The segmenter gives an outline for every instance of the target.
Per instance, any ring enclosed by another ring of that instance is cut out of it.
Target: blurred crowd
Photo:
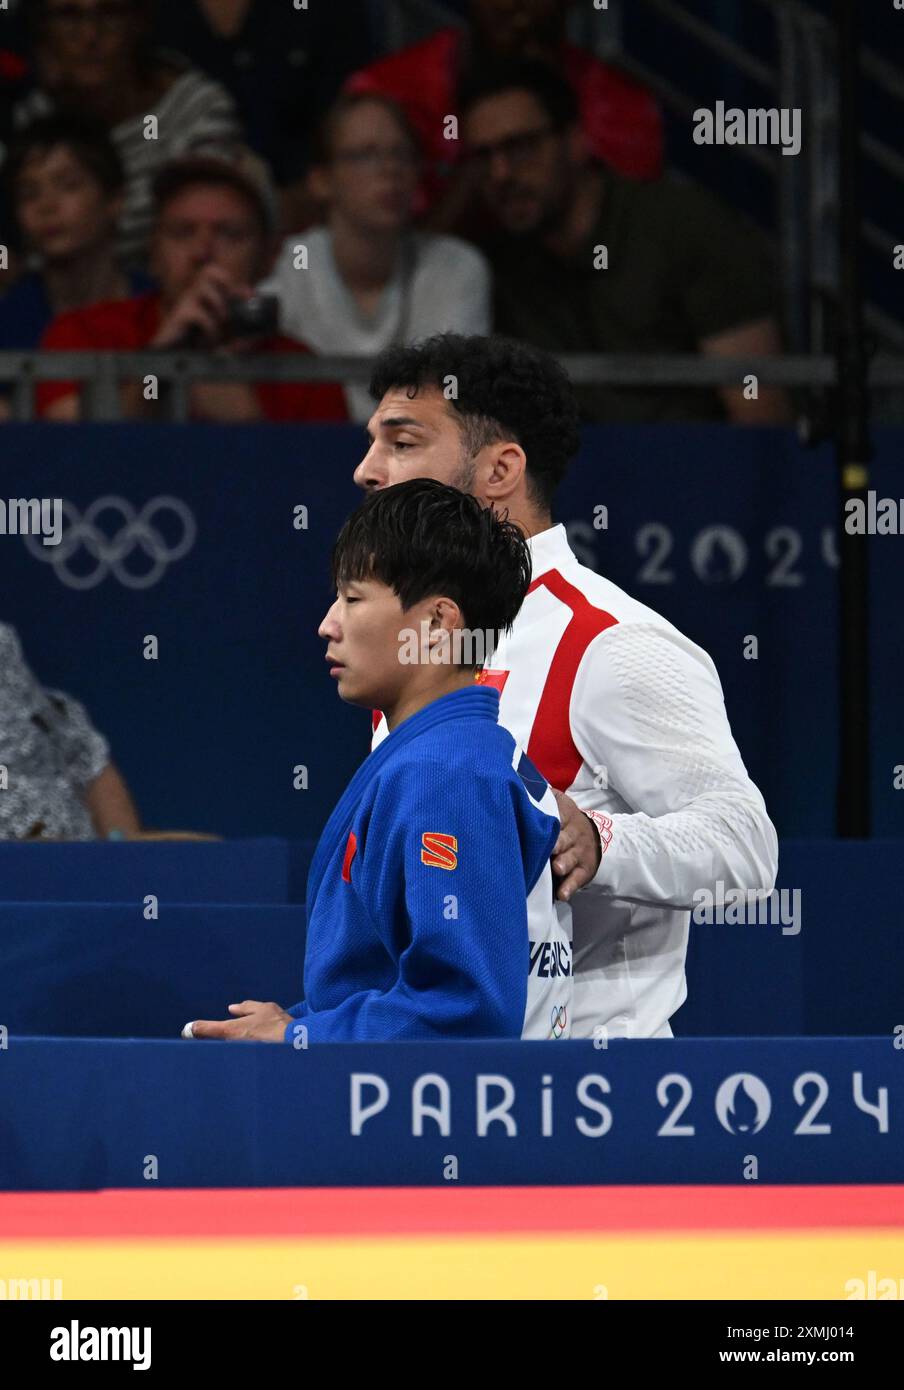
[[[358,0],[297,6],[270,0],[13,0],[0,11],[0,146],[2,154],[0,349],[92,350],[191,349],[222,353],[372,355],[389,345],[440,331],[502,332],[561,353],[693,353],[739,357],[781,352],[777,284],[769,245],[761,230],[705,190],[667,172],[658,105],[641,85],[567,38],[568,0],[468,0],[457,23],[388,55],[381,51],[380,7]],[[777,389],[747,400],[740,384],[716,390],[582,385],[581,406],[587,421],[725,420],[767,424],[788,420],[788,403]],[[217,381],[191,387],[190,416],[215,421],[366,419],[371,411],[365,389],[337,384],[246,384]],[[77,421],[85,409],[78,381],[43,383],[36,404],[44,420]],[[129,418],[154,418],[161,400],[137,382],[122,388],[122,410]],[[0,416],[9,414],[10,386],[0,386]]]

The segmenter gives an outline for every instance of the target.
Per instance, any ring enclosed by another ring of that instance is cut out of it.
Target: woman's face
[[[111,85],[129,75],[134,68],[137,49],[143,34],[144,21],[140,5],[133,0],[46,0],[42,25],[41,60],[48,86],[70,88],[88,92]]]
[[[63,145],[46,151],[36,151],[25,163],[17,180],[15,195],[16,214],[28,244],[49,262],[63,261],[113,236],[119,201],[106,192],[96,177]]]
[[[321,189],[332,209],[358,225],[377,231],[398,230],[408,222],[418,179],[417,155],[409,134],[387,107],[378,102],[361,102],[343,116],[335,133],[330,164],[321,170]]]

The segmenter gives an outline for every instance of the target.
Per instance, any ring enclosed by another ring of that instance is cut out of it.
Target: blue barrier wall
[[[146,919],[141,897],[131,904],[4,904],[0,912],[0,955],[3,977],[0,987],[0,1019],[12,1034],[66,1036],[179,1037],[184,1024],[194,1018],[227,1018],[227,1005],[248,998],[275,999],[288,1005],[303,997],[304,909],[302,905],[163,904],[156,919]]]
[[[214,844],[0,845],[0,1022],[13,1034],[176,1037],[189,1018],[225,1017],[227,1004],[248,997],[275,1000],[286,1007],[303,997],[304,914],[303,883],[311,845],[266,841]],[[894,842],[853,843],[786,840],[780,848],[779,888],[799,892],[799,913],[769,913],[768,919],[744,924],[691,922],[687,965],[688,999],[672,1020],[678,1036],[883,1035],[891,1039],[904,1021],[904,948],[901,941],[899,872]],[[156,916],[146,916],[145,898],[156,897]]]
[[[108,426],[4,427],[4,494],[62,496],[97,526],[72,554],[0,536],[0,617],[17,626],[32,664],[43,680],[83,698],[114,748],[148,823],[238,835],[315,836],[369,743],[369,715],[341,704],[325,671],[317,625],[331,599],[327,568],[330,546],[345,515],[360,499],[350,477],[363,448],[363,431],[345,426],[242,428]],[[582,557],[671,619],[711,653],[719,669],[739,746],[783,836],[834,833],[837,720],[837,577],[834,542],[834,465],[829,447],[803,452],[791,432],[690,426],[592,428],[556,507]],[[900,730],[904,693],[901,608],[904,595],[904,537],[888,536],[872,540],[873,826],[878,835],[904,835],[904,792],[893,789],[893,767],[904,761]],[[880,496],[899,497],[903,431],[879,430],[872,482]],[[159,660],[143,659],[144,638],[158,637]],[[307,767],[308,789],[293,789],[293,768]],[[141,524],[122,536],[124,502]],[[294,508],[307,507],[307,529],[293,529]],[[746,637],[758,638],[758,660],[743,657]],[[594,529],[597,506],[608,508],[608,529]]]
[[[444,1185],[448,1178],[448,1154],[456,1154],[460,1184],[739,1183],[749,1178],[751,1154],[763,1183],[890,1183],[904,1178],[904,1101],[900,1056],[889,1039],[720,1039],[616,1043],[599,1051],[590,1042],[319,1045],[306,1050],[251,1043],[89,1041],[12,1038],[0,1069],[0,1189],[147,1188],[147,1155],[157,1157],[157,1182],[164,1187]],[[448,1113],[416,1124],[411,1098],[420,1077],[428,1077],[421,1103]],[[489,1121],[489,1112],[499,1105],[509,1118]]]

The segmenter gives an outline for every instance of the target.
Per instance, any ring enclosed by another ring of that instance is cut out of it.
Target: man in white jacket
[[[533,581],[510,634],[501,641],[479,679],[500,689],[500,720],[558,792],[562,829],[552,860],[561,898],[572,901],[574,934],[573,1037],[670,1037],[670,1018],[686,998],[685,965],[690,908],[699,889],[771,892],[777,871],[777,839],[761,795],[747,774],[728,724],[719,678],[710,657],[666,620],[578,561],[551,515],[552,496],[579,444],[573,388],[561,367],[544,352],[501,339],[444,334],[412,347],[391,348],[378,359],[370,390],[378,404],[368,426],[372,445],[354,474],[363,489],[383,488],[413,477],[432,477],[468,492],[518,523],[529,537]],[[375,712],[375,744],[386,730]]]

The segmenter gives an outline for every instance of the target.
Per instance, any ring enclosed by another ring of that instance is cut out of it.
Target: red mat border
[[[904,1227],[904,1185],[773,1186],[695,1186],[452,1188],[205,1189],[111,1190],[94,1193],[0,1193],[0,1242],[20,1239],[255,1238],[345,1237],[559,1232],[563,1233],[758,1230],[871,1227]]]

